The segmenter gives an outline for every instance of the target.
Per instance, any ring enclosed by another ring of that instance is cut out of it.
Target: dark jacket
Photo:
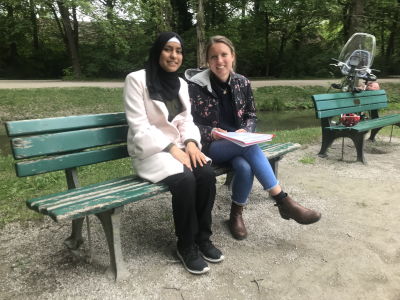
[[[219,100],[216,94],[211,88],[210,75],[211,71],[208,69],[191,77],[185,74],[189,84],[189,94],[192,107],[192,113],[195,124],[199,127],[201,136],[201,142],[203,146],[203,150],[207,153],[209,145],[212,141],[211,132],[212,128],[220,127],[219,114]],[[232,73],[229,82],[234,103],[236,129],[244,129],[249,132],[254,132],[256,125],[256,113],[254,99],[249,80],[240,74]]]

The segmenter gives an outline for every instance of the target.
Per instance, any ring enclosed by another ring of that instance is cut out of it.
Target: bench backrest
[[[6,122],[6,128],[8,136],[11,137],[11,146],[13,155],[17,162],[15,164],[17,176],[21,177],[82,166],[121,158],[128,157],[126,142],[128,129],[125,112],[116,113],[98,114],[27,120]]]
[[[372,91],[364,91],[354,94],[349,92],[343,93],[317,94],[312,96],[313,101],[317,118],[323,118],[336,116],[347,113],[356,113],[365,111],[381,109],[387,107],[387,97],[384,90],[376,90]]]

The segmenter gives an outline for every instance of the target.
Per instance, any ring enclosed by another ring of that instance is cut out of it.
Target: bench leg
[[[70,237],[69,237],[64,241],[64,245],[69,249],[71,250],[75,250],[79,249],[79,248],[83,242],[82,232],[82,228],[84,220],[84,218],[80,218],[72,220],[72,231]]]
[[[357,161],[359,161],[365,164],[366,164],[366,161],[364,155],[364,136],[365,136],[367,132],[363,132],[350,136],[355,146],[357,153]]]
[[[123,259],[121,247],[120,228],[120,224],[121,212],[124,207],[120,207],[101,213],[95,214],[101,222],[107,239],[110,257],[110,274],[116,281],[125,279],[129,276],[129,272],[126,267]]]
[[[282,158],[282,156],[279,156],[272,159],[269,159],[270,164],[274,173],[276,178],[278,178],[278,166],[279,162]]]
[[[372,129],[371,132],[369,139],[371,141],[375,141],[375,137],[377,134],[383,127],[379,127],[381,128]]]
[[[232,181],[234,176],[234,172],[232,171],[230,172],[228,172],[226,176],[226,179],[224,185],[229,186],[230,186],[231,182]]]
[[[321,148],[318,154],[318,156],[322,157],[326,157],[327,155],[326,153],[328,148],[332,145],[333,141],[338,137],[333,133],[331,131],[323,130],[322,133],[322,143]]]

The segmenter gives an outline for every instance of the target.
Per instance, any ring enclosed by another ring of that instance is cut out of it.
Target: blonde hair
[[[209,56],[208,58],[209,51],[212,46],[217,43],[222,43],[229,47],[231,51],[231,52],[234,56],[233,67],[234,70],[236,66],[236,53],[235,48],[231,40],[230,40],[226,37],[221,35],[218,35],[210,37],[206,48],[206,59],[208,60]]]

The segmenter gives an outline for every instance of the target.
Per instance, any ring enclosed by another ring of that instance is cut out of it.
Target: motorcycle
[[[377,78],[373,73],[373,71],[379,71],[371,68],[375,54],[376,44],[375,36],[367,33],[354,33],[346,43],[341,52],[338,59],[333,59],[336,63],[330,65],[340,69],[341,74],[345,75],[340,84],[332,84],[331,88],[339,89],[344,92],[360,92],[364,90],[380,89],[376,82]],[[364,84],[360,84],[360,80],[364,80]]]

